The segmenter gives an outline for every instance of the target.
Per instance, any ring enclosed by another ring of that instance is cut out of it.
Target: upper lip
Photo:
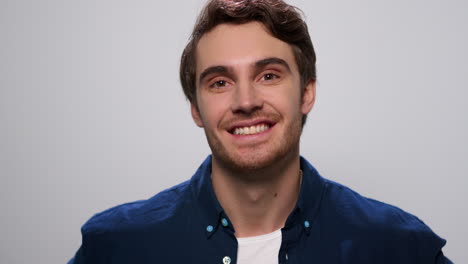
[[[270,127],[274,125],[275,123],[274,121],[267,119],[257,119],[248,121],[242,121],[236,122],[230,125],[228,129],[229,132],[231,132],[235,130],[237,128],[249,127],[258,125],[259,124],[266,124],[270,126]]]

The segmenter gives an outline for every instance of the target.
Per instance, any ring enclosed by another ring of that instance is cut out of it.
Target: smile
[[[249,126],[237,128],[234,129],[232,134],[237,135],[250,135],[260,133],[265,131],[269,129],[271,127],[267,124],[258,124],[258,125],[247,127]]]

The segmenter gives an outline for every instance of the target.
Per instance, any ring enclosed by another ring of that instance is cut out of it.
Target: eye
[[[261,79],[263,81],[269,81],[279,78],[279,76],[273,73],[267,73],[263,75]]]
[[[227,84],[228,83],[224,80],[218,80],[214,82],[209,86],[212,88],[221,88],[226,86]]]

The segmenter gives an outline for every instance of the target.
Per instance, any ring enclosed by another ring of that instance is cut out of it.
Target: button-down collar
[[[234,232],[232,224],[227,225],[223,227],[222,223],[224,218],[228,224],[230,221],[216,197],[211,180],[211,172],[212,158],[210,154],[205,160],[192,178],[191,181],[193,200],[197,201],[197,205],[200,218],[200,228],[204,229],[208,239],[220,228],[227,228],[232,232]],[[313,227],[315,217],[319,211],[321,198],[322,198],[326,185],[325,181],[311,164],[301,157],[300,160],[300,167],[303,173],[301,188],[299,196],[295,208],[288,217],[284,227],[285,229],[289,229],[296,225],[300,224],[307,235]]]

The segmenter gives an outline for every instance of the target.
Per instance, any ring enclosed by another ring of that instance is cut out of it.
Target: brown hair
[[[187,98],[192,104],[197,105],[196,100],[196,48],[199,41],[203,35],[211,30],[218,25],[223,23],[242,24],[254,21],[262,23],[269,31],[273,36],[291,45],[299,71],[301,79],[301,92],[308,82],[316,80],[316,55],[309,35],[307,26],[301,15],[302,13],[299,9],[280,0],[210,0],[201,12],[197,20],[188,43],[182,54],[180,68],[180,79],[184,93]],[[302,123],[305,123],[306,117],[305,115]]]

